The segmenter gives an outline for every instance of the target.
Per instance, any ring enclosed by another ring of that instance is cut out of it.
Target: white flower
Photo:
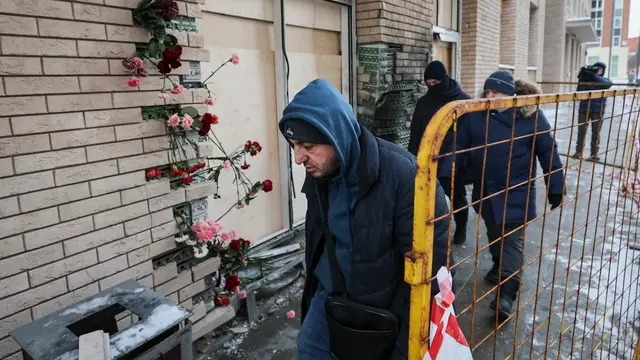
[[[175,241],[178,243],[182,243],[188,240],[189,238],[189,236],[185,234],[178,236],[175,237]]]
[[[185,243],[189,246],[193,246],[197,244],[197,240],[190,238],[188,238]]]
[[[202,244],[202,245],[193,247],[194,255],[195,258],[203,258],[208,254],[209,250],[208,246],[206,244]]]

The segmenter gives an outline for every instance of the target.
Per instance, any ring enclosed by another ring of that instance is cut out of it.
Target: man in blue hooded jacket
[[[601,126],[603,122],[602,119],[606,105],[606,98],[586,99],[580,102],[578,120],[579,125],[578,130],[576,147],[576,151],[572,157],[577,158],[581,158],[583,152],[585,139],[588,125],[587,121],[591,121],[591,139],[590,158],[596,161],[600,159],[598,157],[599,139]],[[585,91],[604,90],[608,89],[612,86],[612,82],[607,78],[603,76],[607,66],[602,62],[597,62],[589,67],[583,67],[578,76],[578,80],[582,83],[588,84],[578,84],[577,91]]]
[[[305,260],[307,272],[302,301],[302,324],[298,337],[298,360],[331,360],[328,326],[325,311],[326,297],[333,292],[333,286],[324,236],[324,208],[328,205],[327,218],[329,231],[335,240],[338,263],[344,278],[350,299],[361,304],[391,311],[399,319],[400,329],[392,359],[407,359],[409,287],[404,281],[403,257],[412,247],[413,223],[414,183],[417,169],[415,157],[397,145],[375,137],[357,122],[352,108],[339,91],[326,80],[319,79],[313,81],[298,93],[285,109],[279,125],[280,131],[292,145],[296,164],[305,166],[307,174],[302,190],[307,199]],[[433,270],[447,264],[447,239],[448,221],[443,221],[436,224]],[[446,214],[449,210],[444,192],[438,185],[436,211],[437,217]]]
[[[542,111],[533,106],[526,106],[521,108],[513,108],[471,113],[459,121],[456,143],[457,151],[479,147],[481,148],[469,152],[468,167],[474,179],[472,198],[476,212],[480,213],[485,223],[493,264],[484,279],[492,285],[500,285],[500,290],[490,306],[497,313],[500,320],[505,320],[512,314],[514,301],[519,291],[524,243],[524,225],[536,218],[536,192],[534,178],[538,172],[533,155],[537,157],[543,171],[549,192],[548,199],[552,210],[561,205],[564,192],[563,166],[557,151],[557,145],[549,131],[551,127]],[[522,81],[515,82],[511,74],[505,71],[495,71],[484,83],[483,98],[496,98],[541,93],[536,86]],[[460,161],[459,157],[467,153],[457,155],[456,161]]]

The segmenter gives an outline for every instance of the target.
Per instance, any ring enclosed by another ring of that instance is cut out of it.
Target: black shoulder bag
[[[327,222],[323,221],[325,241],[327,245],[329,263],[334,290],[327,298],[325,305],[330,341],[330,348],[332,356],[338,360],[390,360],[393,353],[398,336],[398,321],[395,315],[389,311],[360,304],[349,299],[344,279],[338,263],[335,246],[334,239],[328,228]],[[327,219],[325,212],[323,220]]]

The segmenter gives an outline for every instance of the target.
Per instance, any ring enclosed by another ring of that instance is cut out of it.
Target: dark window
[[[619,36],[621,33],[621,29],[619,28],[615,29],[614,30],[614,36]]]

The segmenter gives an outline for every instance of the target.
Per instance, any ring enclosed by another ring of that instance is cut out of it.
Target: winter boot
[[[457,226],[457,227],[454,234],[453,243],[459,245],[465,243],[466,239],[466,223],[465,226]]]
[[[486,275],[484,279],[489,284],[494,286],[499,284],[499,277],[498,266],[494,265]]]
[[[511,315],[513,311],[513,301],[510,297],[506,295],[501,295],[499,301],[499,307],[496,307],[496,298],[490,304],[490,308],[495,311],[496,311],[498,315],[498,319],[501,323],[508,319]]]

